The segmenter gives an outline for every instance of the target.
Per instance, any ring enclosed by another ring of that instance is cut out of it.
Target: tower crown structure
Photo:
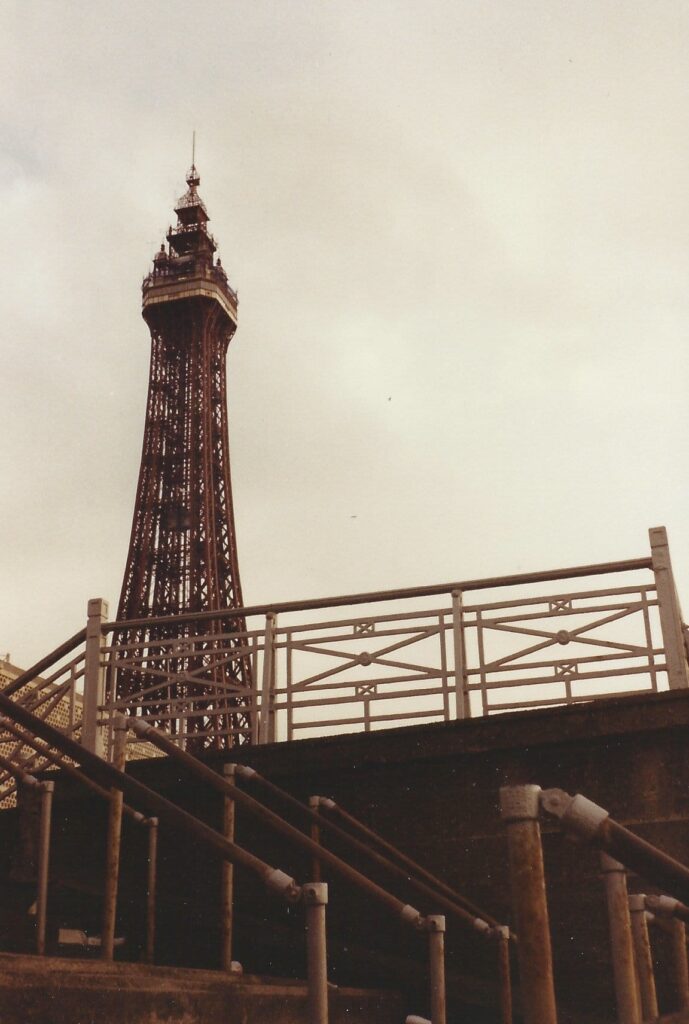
[[[231,611],[242,605],[230,477],[225,358],[237,325],[237,297],[216,254],[216,244],[208,229],[208,212],[197,190],[201,180],[193,164],[186,178],[187,190],[176,204],[177,223],[168,233],[142,286],[142,314],[151,332],[151,364],[142,456],[128,557],[117,620],[142,620],[207,611],[223,612],[207,626],[146,624],[127,631],[126,645],[131,652],[120,665],[115,686],[117,700],[127,699],[133,707],[143,707],[153,722],[176,731],[183,746],[198,751],[210,747],[226,747],[250,740],[251,670],[242,634],[246,624]],[[230,636],[225,657],[213,665],[194,638],[206,631]],[[171,657],[165,653],[165,639],[173,635],[189,639]],[[157,667],[141,653],[157,644],[163,660]]]

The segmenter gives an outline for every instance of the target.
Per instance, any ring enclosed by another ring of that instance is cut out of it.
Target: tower
[[[226,352],[237,327],[237,298],[218,259],[214,261],[216,244],[208,229],[208,212],[198,193],[200,178],[193,164],[186,178],[188,188],[175,207],[177,222],[154,258],[152,270],[144,280],[142,314],[151,332],[150,375],[142,455],[128,556],[118,610],[118,620],[138,620],[213,610],[230,610],[242,605],[231,490],[226,392]],[[116,699],[141,708],[151,721],[178,734],[180,743],[195,752],[250,741],[251,668],[244,639],[234,635],[246,629],[242,618],[230,615],[210,621],[132,626],[118,634]]]

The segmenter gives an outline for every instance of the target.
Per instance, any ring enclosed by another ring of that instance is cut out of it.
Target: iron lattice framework
[[[226,353],[237,326],[237,298],[215,253],[217,247],[207,227],[208,214],[197,190],[200,179],[193,165],[187,177],[188,190],[175,206],[178,222],[167,233],[168,248],[162,245],[143,284],[143,316],[152,334],[150,376],[141,466],[128,556],[117,620],[137,620],[240,607],[242,603],[231,492],[225,370]],[[251,668],[245,645],[243,619],[229,615],[200,626],[139,624],[119,631],[115,697],[141,709],[154,722],[173,731],[188,750],[227,747],[249,740],[251,733]],[[209,633],[228,638],[221,659]]]

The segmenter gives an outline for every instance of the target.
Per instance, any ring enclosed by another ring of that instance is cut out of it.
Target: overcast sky
[[[412,585],[645,555],[648,526],[667,525],[681,594],[689,606],[689,63],[689,6],[685,0],[446,0],[139,2],[1,0],[2,150],[0,181],[4,256],[0,287],[2,351],[0,652],[26,666],[83,625],[88,597],[105,596],[116,609],[125,561],[139,464],[148,373],[149,334],[140,314],[140,284],[182,193],[195,127],[201,188],[224,264],[240,297],[240,324],[228,356],[232,468],[242,581],[246,603]]]

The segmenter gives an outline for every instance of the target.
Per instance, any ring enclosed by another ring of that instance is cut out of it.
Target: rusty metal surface
[[[236,293],[230,288],[220,263],[214,264],[215,243],[206,227],[207,213],[197,191],[199,177],[193,166],[187,178],[188,190],[177,205],[178,224],[168,232],[168,249],[161,247],[143,287],[143,314],[151,332],[151,364],[142,457],[128,557],[118,609],[118,620],[144,620],[142,625],[115,634],[120,643],[108,678],[109,696],[119,711],[146,699],[148,716],[155,720],[175,706],[179,713],[165,719],[189,749],[224,748],[250,740],[251,721],[244,704],[251,689],[251,666],[239,643],[226,641],[221,658],[209,657],[185,643],[195,632],[188,624],[174,631],[175,647],[162,662],[155,652],[155,644],[170,636],[168,629],[146,625],[146,619],[219,609],[227,614],[211,623],[210,633],[231,633],[244,627],[242,618],[229,613],[242,604],[230,478],[225,359],[228,345],[236,329]]]

